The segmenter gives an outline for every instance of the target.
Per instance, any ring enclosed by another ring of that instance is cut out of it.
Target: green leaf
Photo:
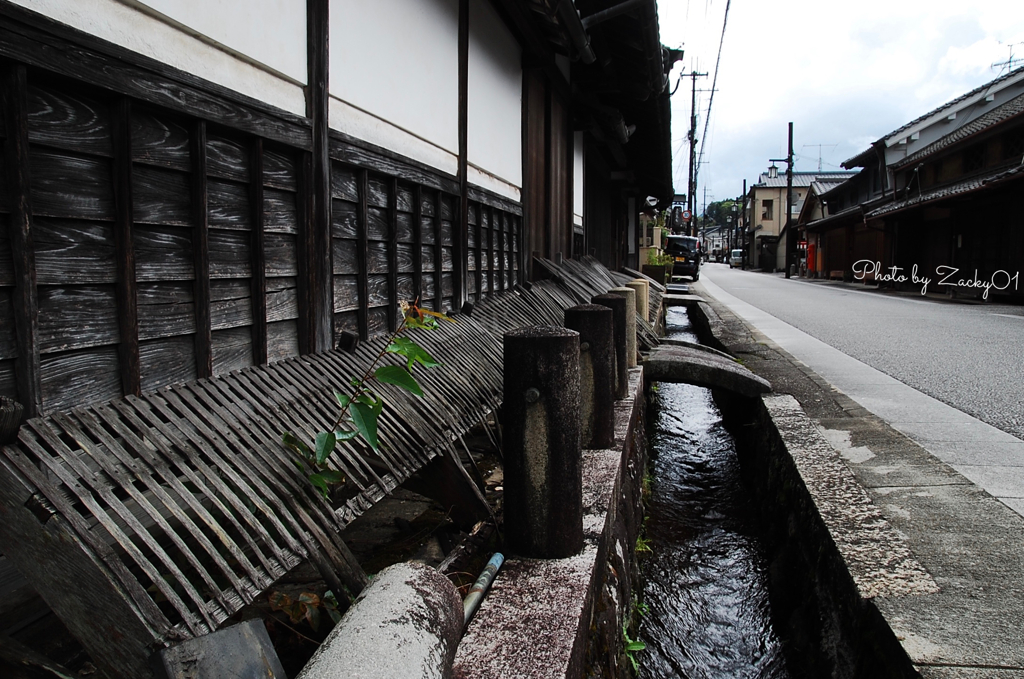
[[[317,465],[323,465],[328,457],[334,449],[336,442],[336,437],[333,433],[327,432],[319,432],[316,437],[316,455],[315,459]]]
[[[292,461],[303,475],[308,474],[307,469],[305,464],[301,460],[292,458]]]
[[[341,429],[334,432],[337,441],[345,441],[350,440],[358,436],[359,432],[354,430]]]
[[[631,641],[630,643],[626,644],[625,649],[628,652],[634,652],[641,651],[646,649],[645,643],[638,641]]]
[[[329,486],[321,473],[310,474],[308,478],[311,484],[319,490],[321,494],[325,499],[329,499]]]
[[[287,432],[282,436],[283,443],[304,458],[308,460],[314,459],[312,452],[308,445],[299,439],[293,434],[291,432]]]
[[[394,353],[402,356],[407,359],[407,367],[410,371],[415,363],[419,363],[426,368],[437,367],[441,365],[427,352],[415,342],[406,337],[400,336],[394,338],[386,350],[390,353]]]
[[[346,408],[349,404],[351,400],[350,396],[347,395],[340,392],[335,391],[334,395],[337,401],[342,409]]]
[[[396,385],[417,396],[423,396],[423,391],[415,379],[407,369],[397,365],[385,365],[377,369],[374,375],[379,382]]]
[[[335,608],[326,608],[326,610],[333,623],[335,624],[339,623],[342,617],[338,610]]]
[[[383,401],[378,399],[372,407],[361,401],[353,404],[351,410],[354,423],[360,434],[375,452],[378,448],[377,425],[377,420],[382,410],[383,405]]]

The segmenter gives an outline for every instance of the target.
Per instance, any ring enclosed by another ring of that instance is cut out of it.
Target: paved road
[[[704,288],[842,391],[1024,515],[1024,341],[1024,308],[993,304],[966,304],[856,290],[823,282],[785,280],[782,276],[733,270],[714,264],[701,268]]]
[[[712,264],[703,268],[702,275],[732,295],[920,391],[1024,440],[1024,308],[1015,306],[965,304],[893,296],[810,281],[788,280],[776,275],[747,272]]]

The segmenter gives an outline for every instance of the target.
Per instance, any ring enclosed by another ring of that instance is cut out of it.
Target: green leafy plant
[[[622,630],[624,646],[624,651],[632,666],[635,673],[639,670],[639,663],[636,654],[646,649],[646,645],[641,641],[632,639],[628,632],[628,625],[624,624]]]
[[[635,552],[638,554],[647,553],[651,553],[651,543],[649,539],[643,536],[638,536],[636,541]]]
[[[362,376],[350,382],[351,390],[347,393],[335,391],[334,395],[340,409],[338,416],[330,430],[317,432],[311,445],[291,432],[283,433],[282,442],[297,455],[293,461],[325,499],[329,499],[331,488],[346,483],[345,474],[328,466],[328,460],[338,443],[360,437],[375,451],[379,449],[378,420],[383,410],[384,402],[371,388],[374,381],[399,387],[415,396],[423,396],[422,389],[412,373],[416,364],[426,369],[440,365],[431,355],[405,333],[411,329],[435,329],[439,319],[455,322],[444,314],[419,308],[418,301],[411,303],[402,303],[403,320]],[[405,365],[379,365],[387,353],[405,358]]]

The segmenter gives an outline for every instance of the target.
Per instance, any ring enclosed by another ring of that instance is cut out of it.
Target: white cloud
[[[797,170],[816,169],[819,150],[804,145],[822,144],[823,169],[829,169],[866,148],[870,142],[937,106],[997,76],[990,64],[1008,59],[1010,43],[1024,42],[1024,3],[1006,0],[977,0],[969,5],[961,0],[860,0],[854,3],[797,0],[769,3],[758,0],[732,0],[705,153],[700,182],[708,182],[709,201],[739,194],[743,179],[753,180],[768,166],[768,158],[785,155],[787,121],[794,121]],[[710,77],[697,80],[699,89],[710,89],[726,0],[660,0],[659,11],[663,43],[675,47],[684,41],[686,71],[708,72]],[[690,79],[684,78],[673,100],[673,136],[684,139],[690,116]],[[676,192],[686,192],[687,147],[682,144],[674,163]],[[701,137],[709,92],[698,93]],[[1015,47],[1015,54],[1024,57],[1024,44]]]

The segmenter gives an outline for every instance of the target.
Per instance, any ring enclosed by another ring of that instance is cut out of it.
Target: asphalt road
[[[707,264],[701,268],[701,279],[706,278],[730,294],[907,385],[1022,440],[1024,435],[1024,307],[990,303],[972,303],[855,289],[822,281],[786,280],[780,275],[731,270],[724,264]]]

